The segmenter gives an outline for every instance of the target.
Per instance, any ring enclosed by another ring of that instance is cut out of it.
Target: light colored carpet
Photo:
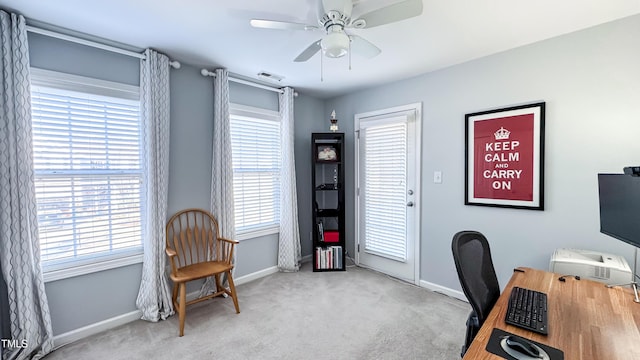
[[[458,359],[465,332],[465,323],[470,307],[467,303],[408,284],[373,271],[351,266],[346,272],[311,273],[310,264],[306,264],[299,273],[277,273],[237,287],[241,313],[236,315],[231,299],[217,298],[191,306],[187,310],[184,338],[178,337],[177,315],[158,323],[136,321],[63,347],[48,355],[44,360],[91,359],[96,360],[119,359],[432,359]]]

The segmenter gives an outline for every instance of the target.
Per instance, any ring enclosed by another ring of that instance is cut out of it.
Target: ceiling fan
[[[345,29],[365,29],[403,20],[420,15],[423,9],[422,0],[404,0],[361,15],[356,18],[351,18],[354,2],[353,0],[318,0],[318,25],[314,25],[261,19],[253,19],[249,22],[253,27],[284,30],[302,30],[307,31],[322,30],[327,34],[322,38],[312,43],[295,58],[294,62],[303,62],[308,60],[320,50],[329,58],[339,58],[352,51],[368,58],[376,57],[381,51],[377,46],[357,35],[347,33]]]

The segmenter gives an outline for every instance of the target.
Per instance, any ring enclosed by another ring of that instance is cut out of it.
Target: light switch
[[[437,184],[442,183],[442,172],[440,171],[434,171],[433,180],[433,182]]]

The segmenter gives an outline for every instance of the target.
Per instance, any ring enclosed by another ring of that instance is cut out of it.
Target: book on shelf
[[[342,260],[343,256],[343,250],[342,246],[330,246],[325,248],[321,247],[316,247],[315,252],[316,261],[316,265],[317,269],[343,269],[344,264]]]

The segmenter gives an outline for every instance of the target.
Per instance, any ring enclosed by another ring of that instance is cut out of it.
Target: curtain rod
[[[133,57],[141,59],[146,59],[146,56],[143,54],[100,43],[56,32],[27,25],[26,27],[27,31],[47,36],[72,42],[96,48]],[[170,61],[169,65],[176,69],[179,69],[181,65],[178,61]]]
[[[254,87],[279,93],[281,94],[284,93],[284,90],[280,88],[272,86],[260,84],[252,81],[241,79],[232,76],[228,76],[229,81],[230,81],[251,86]],[[207,76],[216,77],[215,73],[206,69],[202,69],[201,72],[202,76]],[[298,92],[294,92],[294,96],[298,96]]]

